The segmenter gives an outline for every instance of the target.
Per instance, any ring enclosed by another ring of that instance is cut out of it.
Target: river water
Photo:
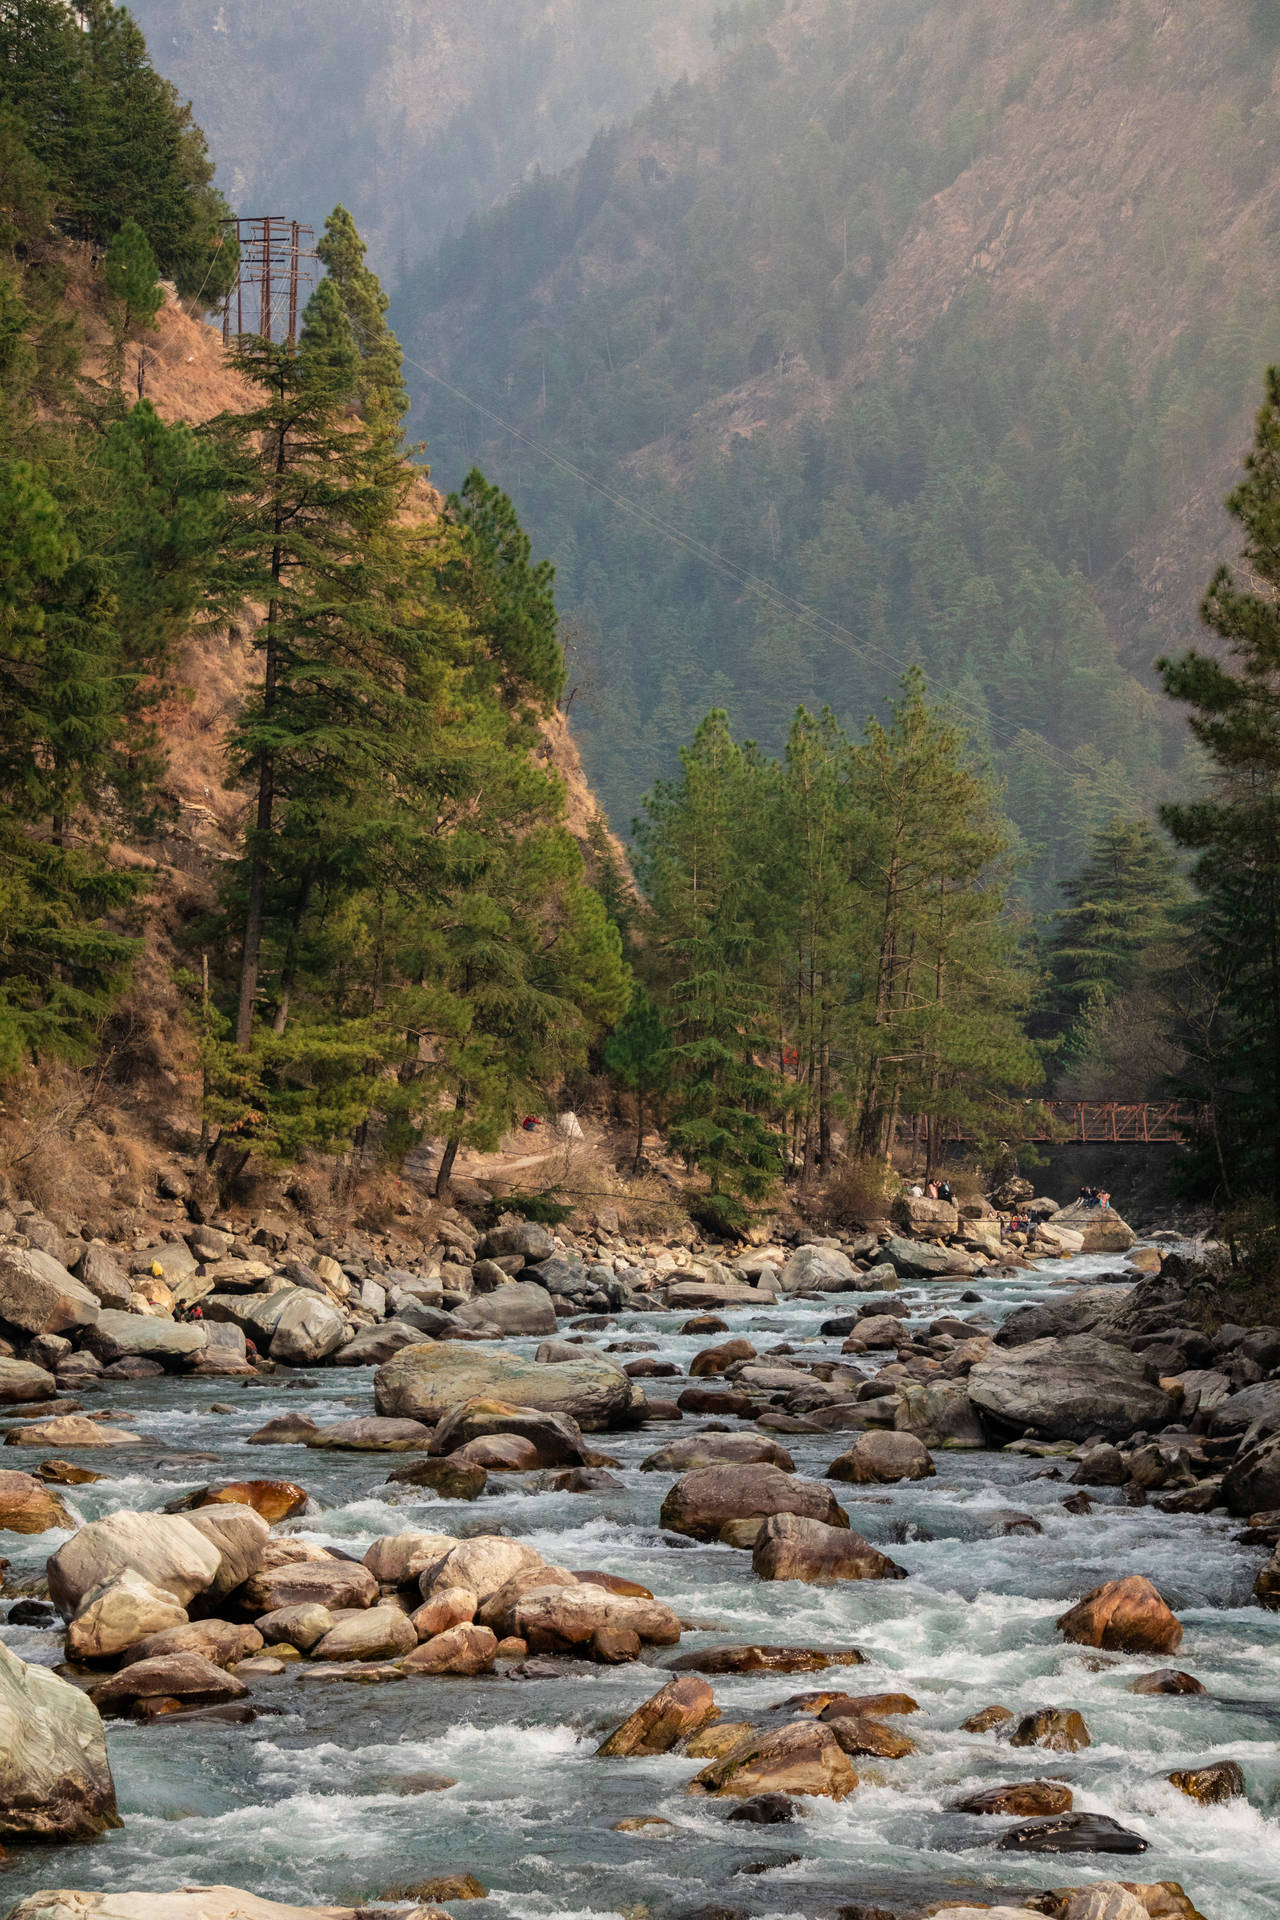
[[[849,1903],[902,1906],[952,1893],[991,1903],[1039,1888],[1113,1878],[1180,1880],[1210,1920],[1276,1920],[1280,1897],[1280,1617],[1249,1603],[1262,1553],[1235,1542],[1236,1522],[1125,1506],[1117,1491],[1095,1490],[1093,1512],[1072,1516],[1050,1462],[993,1452],[937,1452],[937,1479],[893,1489],[837,1488],[855,1527],[909,1569],[909,1580],[825,1588],[755,1581],[747,1553],[664,1537],[657,1516],[672,1474],[638,1470],[646,1454],[703,1424],[697,1419],[597,1439],[619,1461],[620,1488],[586,1496],[529,1491],[512,1475],[469,1505],[384,1483],[396,1458],[246,1446],[247,1436],[275,1414],[304,1410],[323,1420],[371,1409],[371,1371],[329,1370],[313,1391],[266,1380],[120,1384],[109,1400],[148,1441],[144,1450],[82,1457],[113,1477],[67,1493],[85,1520],[120,1507],[155,1507],[215,1477],[272,1475],[302,1481],[319,1510],[287,1528],[358,1553],[376,1536],[419,1526],[460,1534],[499,1528],[527,1539],[555,1563],[636,1577],[692,1623],[679,1651],[730,1640],[863,1649],[868,1664],[819,1676],[741,1676],[712,1681],[725,1719],[747,1718],[806,1686],[912,1693],[922,1710],[903,1722],[919,1749],[904,1761],[856,1761],[862,1785],[846,1803],[804,1800],[799,1821],[761,1828],[725,1823],[725,1805],[684,1794],[701,1763],[676,1757],[599,1761],[593,1752],[604,1733],[663,1682],[658,1667],[555,1662],[556,1678],[431,1679],[376,1687],[307,1679],[301,1668],[252,1684],[260,1716],[249,1725],[108,1723],[123,1829],[94,1844],[18,1854],[0,1869],[0,1909],[38,1886],[155,1890],[215,1881],[293,1902],[367,1903],[447,1869],[476,1873],[490,1895],[459,1910],[471,1920],[588,1920],[642,1909],[656,1920],[713,1909],[776,1917],[832,1915]],[[1187,1629],[1175,1662],[1204,1681],[1209,1696],[1134,1696],[1126,1683],[1155,1664],[1061,1644],[1054,1616],[1099,1581],[1136,1572],[1152,1578]],[[985,1786],[1050,1775],[1071,1783],[1077,1808],[1108,1814],[1150,1841],[1142,1857],[1001,1855],[992,1844],[1009,1822],[948,1812],[950,1801]],[[1002,1315],[1069,1277],[1084,1282],[1114,1261],[1082,1258],[1017,1278],[904,1287],[920,1325],[944,1313]],[[1093,1745],[1073,1755],[1019,1749],[957,1729],[976,1709],[997,1702],[1017,1712],[1051,1704],[1083,1713]],[[817,1327],[849,1298],[723,1312],[762,1351],[786,1339],[809,1355],[838,1353]],[[1230,1758],[1243,1765],[1249,1799],[1202,1809],[1164,1781],[1171,1768]],[[640,1337],[683,1366],[714,1337],[680,1335],[683,1313],[640,1312],[590,1337],[602,1345]],[[778,1435],[803,1474],[819,1476],[854,1435]],[[61,1634],[0,1624],[0,1634],[24,1659],[57,1662]],[[38,1566],[63,1536],[3,1540],[15,1577]],[[1036,1516],[1042,1533],[1003,1535],[997,1514],[1011,1508]],[[647,1813],[671,1823],[619,1834],[614,1822]],[[422,1775],[451,1776],[453,1787],[424,1792]],[[6,1449],[5,1466],[27,1466],[24,1452]]]

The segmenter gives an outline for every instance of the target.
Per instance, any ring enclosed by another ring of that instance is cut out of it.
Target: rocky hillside
[[[385,277],[474,210],[504,196],[535,168],[557,169],[573,162],[600,125],[632,114],[654,88],[708,62],[713,0],[655,0],[639,10],[623,0],[542,0],[535,6],[497,0],[310,0],[302,10],[287,0],[138,0],[133,8],[162,71],[190,98],[220,160],[219,182],[241,212],[280,212],[318,222],[339,199],[350,206]]]
[[[669,92],[557,183],[541,183],[440,251],[403,292],[397,320],[417,355],[464,396],[421,380],[419,422],[446,477],[477,456],[514,492],[594,641],[607,701],[583,719],[590,772],[623,820],[704,709],[717,701],[772,747],[796,700],[833,702],[842,718],[859,719],[915,657],[957,697],[1008,777],[1010,805],[1037,860],[1040,898],[1077,859],[1085,826],[1115,806],[1145,807],[1169,785],[1182,753],[1179,723],[1152,693],[1151,658],[1195,633],[1194,602],[1230,535],[1221,506],[1276,337],[1280,148],[1274,10],[1215,0],[1194,16],[1156,0],[963,0],[832,9],[804,0],[729,45],[713,77]],[[494,414],[528,438],[500,436]]]

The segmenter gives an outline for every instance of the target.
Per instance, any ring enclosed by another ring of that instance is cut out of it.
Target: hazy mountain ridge
[[[1262,367],[1280,338],[1274,234],[1280,215],[1280,116],[1267,14],[1220,0],[1193,12],[1154,0],[976,0],[836,8],[807,0],[729,46],[701,84],[671,90],[561,181],[541,183],[443,249],[403,291],[397,321],[417,355],[502,418],[847,630],[839,644],[703,571],[563,474],[425,386],[418,418],[444,483],[475,457],[511,488],[561,569],[562,598],[594,625],[608,711],[584,718],[589,766],[621,817],[714,698],[772,745],[791,698],[828,699],[855,717],[884,692],[891,658],[923,657],[937,683],[958,687],[1009,773],[1021,825],[1060,870],[1078,853],[1080,809],[1151,804],[1182,753],[1178,722],[1150,693],[1152,655],[1195,634],[1194,601],[1229,533],[1219,501],[1245,443]],[[980,649],[967,641],[984,605],[996,610]],[[949,525],[938,501],[950,488],[960,499]],[[1058,794],[1033,792],[1058,765]],[[949,421],[949,392],[970,411]]]
[[[657,85],[708,63],[713,0],[651,0],[642,10],[616,0],[400,0],[253,0],[137,0],[133,8],[159,67],[192,102],[220,163],[219,181],[238,210],[320,220],[339,199],[351,207],[380,270],[390,278],[403,258],[412,261],[452,223],[510,192],[533,167],[563,168],[582,151],[600,124],[630,115]]]

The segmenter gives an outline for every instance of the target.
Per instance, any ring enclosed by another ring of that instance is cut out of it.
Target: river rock
[[[150,1635],[187,1623],[187,1611],[169,1594],[131,1570],[126,1570],[87,1593],[67,1629],[67,1650],[76,1659],[98,1660],[116,1656]]]
[[[194,1653],[222,1669],[232,1667],[260,1652],[264,1644],[264,1636],[255,1626],[216,1619],[203,1619],[176,1625],[156,1632],[129,1647],[120,1664],[125,1667],[143,1660],[177,1654]]]
[[[1221,1494],[1222,1500],[1232,1513],[1245,1515],[1280,1509],[1280,1435],[1265,1439],[1244,1451],[1230,1467],[1223,1480]]]
[[[849,1528],[847,1518],[841,1528],[798,1514],[787,1512],[771,1515],[764,1522],[754,1544],[752,1562],[756,1577],[769,1581],[801,1580],[813,1584],[832,1584],[849,1580],[906,1578],[906,1571]]]
[[[992,1704],[977,1711],[961,1723],[961,1730],[973,1733],[985,1733],[1007,1724],[1014,1716],[1010,1710],[999,1704]]]
[[[601,1653],[600,1636],[618,1633],[636,1638],[634,1657],[640,1652],[640,1642],[665,1646],[678,1644],[681,1624],[672,1610],[656,1600],[644,1600],[615,1595],[595,1586],[576,1584],[572,1586],[534,1587],[523,1593],[515,1605],[512,1623],[513,1634],[525,1641],[532,1653],[574,1653],[589,1648]]]
[[[250,1578],[239,1598],[256,1616],[273,1613],[281,1609],[317,1603],[331,1611],[354,1607],[365,1608],[375,1605],[379,1596],[378,1583],[362,1564],[342,1560],[326,1559],[321,1561],[296,1562],[258,1572]]]
[[[57,1383],[53,1375],[41,1367],[6,1356],[0,1356],[0,1406],[24,1405],[52,1399],[58,1391]]]
[[[955,1810],[977,1815],[1009,1815],[1021,1817],[1056,1815],[1073,1810],[1073,1792],[1063,1782],[1044,1780],[1030,1780],[986,1789],[952,1803]]]
[[[129,1572],[171,1596],[183,1608],[214,1585],[223,1566],[220,1547],[185,1516],[169,1516],[148,1512],[119,1511],[83,1527],[48,1560],[49,1596],[68,1621],[79,1609],[88,1593]]]
[[[856,1788],[859,1779],[831,1730],[812,1719],[803,1719],[745,1741],[698,1774],[689,1789],[740,1800],[766,1793],[844,1798]]]
[[[1141,1429],[1155,1430],[1169,1423],[1176,1413],[1179,1397],[1147,1378],[1146,1364],[1140,1356],[1091,1335],[1034,1341],[1011,1351],[997,1350],[971,1368],[966,1389],[979,1414],[999,1433],[1033,1431],[1040,1439],[1081,1441],[1093,1435],[1120,1440]]]
[[[120,1824],[101,1717],[86,1695],[42,1666],[25,1664],[0,1641],[0,1840],[83,1840]]]
[[[986,1446],[984,1433],[964,1385],[958,1381],[934,1381],[926,1383],[903,1381],[899,1389],[898,1405],[894,1415],[894,1430],[913,1434],[929,1449],[978,1450]]]
[[[850,1450],[836,1459],[827,1470],[829,1478],[856,1484],[890,1484],[933,1477],[936,1471],[932,1458],[923,1443],[912,1434],[902,1431],[879,1431],[863,1433]]]
[[[1188,1673],[1173,1669],[1161,1669],[1140,1676],[1128,1683],[1128,1691],[1138,1694],[1204,1695],[1207,1691],[1203,1683]]]
[[[311,1417],[301,1414],[291,1413],[271,1419],[247,1438],[246,1444],[263,1445],[301,1444],[321,1431],[318,1425]]]
[[[434,1455],[453,1455],[477,1439],[495,1436],[517,1436],[533,1444],[536,1454],[535,1467],[578,1466],[586,1462],[581,1429],[571,1416],[516,1405],[501,1399],[479,1396],[463,1402],[444,1416],[435,1429],[430,1450]]]
[[[955,1275],[964,1276],[971,1275],[979,1264],[974,1258],[958,1249],[900,1237],[892,1237],[883,1248],[883,1258],[891,1264],[900,1277],[929,1279]]]
[[[1055,1623],[1065,1638],[1078,1644],[1124,1653],[1173,1653],[1181,1643],[1183,1628],[1151,1582],[1139,1575],[1105,1583],[1088,1594]]]
[[[470,1328],[496,1328],[503,1334],[528,1337],[555,1334],[557,1327],[557,1318],[551,1294],[543,1285],[521,1282],[515,1282],[465,1302],[454,1310],[453,1319],[457,1325]]]
[[[410,1616],[417,1638],[424,1641],[451,1630],[455,1626],[473,1624],[478,1606],[477,1595],[468,1589],[459,1587],[439,1589]],[[493,1626],[494,1622],[487,1620],[481,1624]]]
[[[1107,1816],[1084,1812],[1069,1812],[1051,1818],[1031,1821],[1007,1830],[996,1843],[999,1850],[1044,1853],[1106,1853],[1134,1855],[1147,1851],[1149,1843],[1139,1835],[1123,1827]]]
[[[207,1591],[217,1597],[225,1597],[239,1587],[262,1566],[264,1549],[270,1541],[270,1529],[263,1517],[249,1507],[241,1505],[219,1504],[208,1508],[197,1509],[183,1517],[219,1551],[220,1562],[217,1572]]]
[[[432,1428],[416,1420],[368,1416],[325,1425],[305,1436],[304,1445],[319,1450],[370,1452],[398,1452],[426,1450],[431,1442]]]
[[[678,1742],[689,1738],[719,1716],[711,1687],[704,1681],[691,1675],[669,1682],[647,1701],[633,1711],[605,1740],[597,1750],[600,1757],[622,1757],[663,1754],[670,1751]]]
[[[461,1588],[476,1594],[478,1601],[483,1602],[496,1593],[515,1576],[528,1570],[545,1568],[545,1560],[537,1550],[518,1540],[498,1535],[478,1535],[466,1541],[451,1541],[421,1573],[420,1586],[424,1599],[450,1588]]]
[[[99,1300],[55,1258],[35,1247],[0,1246],[0,1320],[28,1335],[62,1334],[93,1325],[101,1311]]]
[[[313,1650],[313,1656],[320,1660],[373,1660],[400,1657],[418,1646],[418,1634],[407,1616],[395,1606],[376,1606],[336,1623]]]
[[[851,1290],[856,1284],[858,1274],[851,1261],[837,1249],[817,1246],[801,1246],[787,1259],[779,1275],[779,1290],[783,1293],[837,1291]]]
[[[33,1424],[12,1427],[6,1435],[5,1445],[34,1448],[104,1449],[143,1445],[143,1437],[137,1433],[83,1416],[69,1414],[42,1420]]]
[[[1077,1232],[1083,1236],[1083,1252],[1087,1254],[1108,1253],[1127,1253],[1137,1240],[1137,1235],[1119,1215],[1109,1208],[1087,1207],[1077,1202],[1053,1215],[1047,1224]]]
[[[1175,1905],[1164,1896],[1151,1904],[1137,1896],[1131,1885],[1117,1882],[1101,1882],[1088,1888],[1060,1889],[1051,1895],[1055,1920],[1151,1920],[1151,1916],[1158,1915],[1161,1920],[1204,1920],[1189,1903]],[[1162,1896],[1177,1883],[1167,1883],[1163,1887],[1142,1889],[1143,1892]]]
[[[1202,1804],[1217,1804],[1246,1795],[1245,1775],[1237,1762],[1226,1760],[1208,1764],[1199,1768],[1178,1770],[1167,1775],[1170,1782],[1186,1795]]]
[[[244,1481],[227,1481],[208,1486],[192,1498],[191,1505],[195,1508],[224,1504],[248,1506],[272,1526],[300,1512],[307,1506],[309,1496],[302,1486],[282,1480],[257,1479]]]
[[[531,1263],[544,1262],[555,1254],[555,1244],[552,1235],[544,1225],[531,1221],[518,1220],[505,1223],[490,1229],[480,1242],[476,1251],[484,1258],[495,1260],[507,1257],[518,1256]]]
[[[103,1307],[128,1310],[133,1303],[134,1291],[130,1280],[112,1252],[104,1245],[92,1243],[85,1247],[77,1264],[77,1276],[81,1282],[99,1301]]]
[[[448,1458],[440,1459],[432,1458],[415,1460],[391,1471],[388,1476],[388,1484],[420,1486],[428,1489],[439,1497],[447,1499],[474,1500],[483,1492],[487,1483],[487,1470],[480,1466]]]
[[[644,1393],[611,1359],[590,1353],[575,1361],[543,1366],[492,1346],[434,1342],[405,1348],[375,1374],[375,1400],[380,1414],[436,1422],[461,1402],[477,1397],[501,1400],[509,1404],[571,1416],[585,1432],[633,1424],[644,1415]]]
[[[188,1887],[168,1893],[118,1892],[101,1893],[62,1891],[37,1893],[21,1901],[8,1920],[359,1920],[363,1909],[285,1905],[226,1886]],[[403,1916],[403,1920],[448,1920],[448,1916],[418,1911]]]
[[[409,1586],[418,1582],[424,1571],[437,1565],[458,1543],[455,1537],[432,1531],[413,1530],[375,1540],[364,1556],[364,1564],[381,1586]]]
[[[789,1474],[795,1471],[793,1457],[780,1445],[761,1434],[705,1432],[670,1443],[641,1461],[641,1471],[662,1471],[679,1473],[707,1467],[727,1465],[767,1464]]]
[[[851,1757],[902,1758],[916,1752],[915,1741],[870,1715],[843,1714],[833,1718],[822,1716],[824,1724],[830,1725],[843,1752]]]
[[[1050,1751],[1074,1752],[1092,1745],[1084,1719],[1077,1711],[1043,1708],[1024,1716],[1010,1737],[1009,1744],[1015,1747],[1038,1746]]]
[[[397,1318],[375,1326],[363,1328],[329,1357],[332,1365],[342,1367],[377,1366],[389,1359],[403,1347],[417,1343],[421,1338],[421,1330],[409,1325],[407,1321]]]
[[[806,1516],[834,1527],[848,1527],[848,1521],[830,1488],[767,1464],[727,1465],[697,1469],[682,1476],[667,1493],[661,1511],[661,1525],[670,1531],[704,1540],[715,1539],[726,1522],[786,1513]]]
[[[904,1193],[895,1200],[891,1209],[891,1219],[910,1236],[917,1239],[945,1239],[958,1232],[960,1223],[958,1210],[953,1204],[940,1200]]]
[[[1028,1345],[1034,1341],[1094,1331],[1115,1312],[1116,1300],[1112,1289],[1103,1287],[1077,1289],[1060,1297],[1034,1301],[1011,1312],[995,1333],[994,1344],[1001,1348],[1014,1348]]]
[[[864,1663],[865,1656],[855,1648],[831,1652],[810,1648],[747,1644],[734,1644],[704,1649],[679,1656],[667,1664],[671,1671],[695,1672],[714,1675],[768,1672],[786,1674],[822,1671],[833,1665],[855,1665]]]
[[[470,1676],[492,1670],[497,1651],[497,1638],[490,1629],[472,1624],[460,1624],[427,1640],[406,1656],[402,1664],[406,1675],[447,1675]]]
[[[311,1367],[334,1353],[346,1343],[349,1331],[346,1319],[332,1303],[307,1289],[289,1289],[271,1327],[269,1354],[272,1361],[294,1367]]]
[[[462,1468],[481,1468],[487,1472],[537,1473],[545,1464],[534,1441],[515,1434],[493,1434],[469,1442],[446,1457]]]
[[[329,1608],[316,1601],[282,1606],[259,1617],[254,1625],[267,1645],[289,1645],[304,1653],[308,1652],[331,1631],[335,1623]]]
[[[196,1653],[184,1652],[138,1661],[104,1680],[93,1689],[91,1697],[98,1708],[115,1713],[126,1713],[137,1701],[176,1698],[188,1705],[214,1705],[247,1697],[249,1690],[245,1684]]]
[[[76,1522],[59,1496],[51,1492],[41,1479],[17,1471],[0,1471],[0,1530],[23,1535],[33,1535],[56,1529],[73,1529]]]
[[[159,1362],[167,1371],[185,1370],[203,1353],[208,1343],[207,1329],[202,1325],[104,1308],[83,1336],[82,1346],[107,1366],[127,1358],[143,1358]]]

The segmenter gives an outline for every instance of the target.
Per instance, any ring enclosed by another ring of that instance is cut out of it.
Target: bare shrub
[[[823,1190],[820,1199],[821,1217],[833,1227],[845,1230],[857,1228],[872,1220],[880,1220],[886,1217],[900,1184],[894,1171],[883,1160],[850,1158],[836,1171]]]

